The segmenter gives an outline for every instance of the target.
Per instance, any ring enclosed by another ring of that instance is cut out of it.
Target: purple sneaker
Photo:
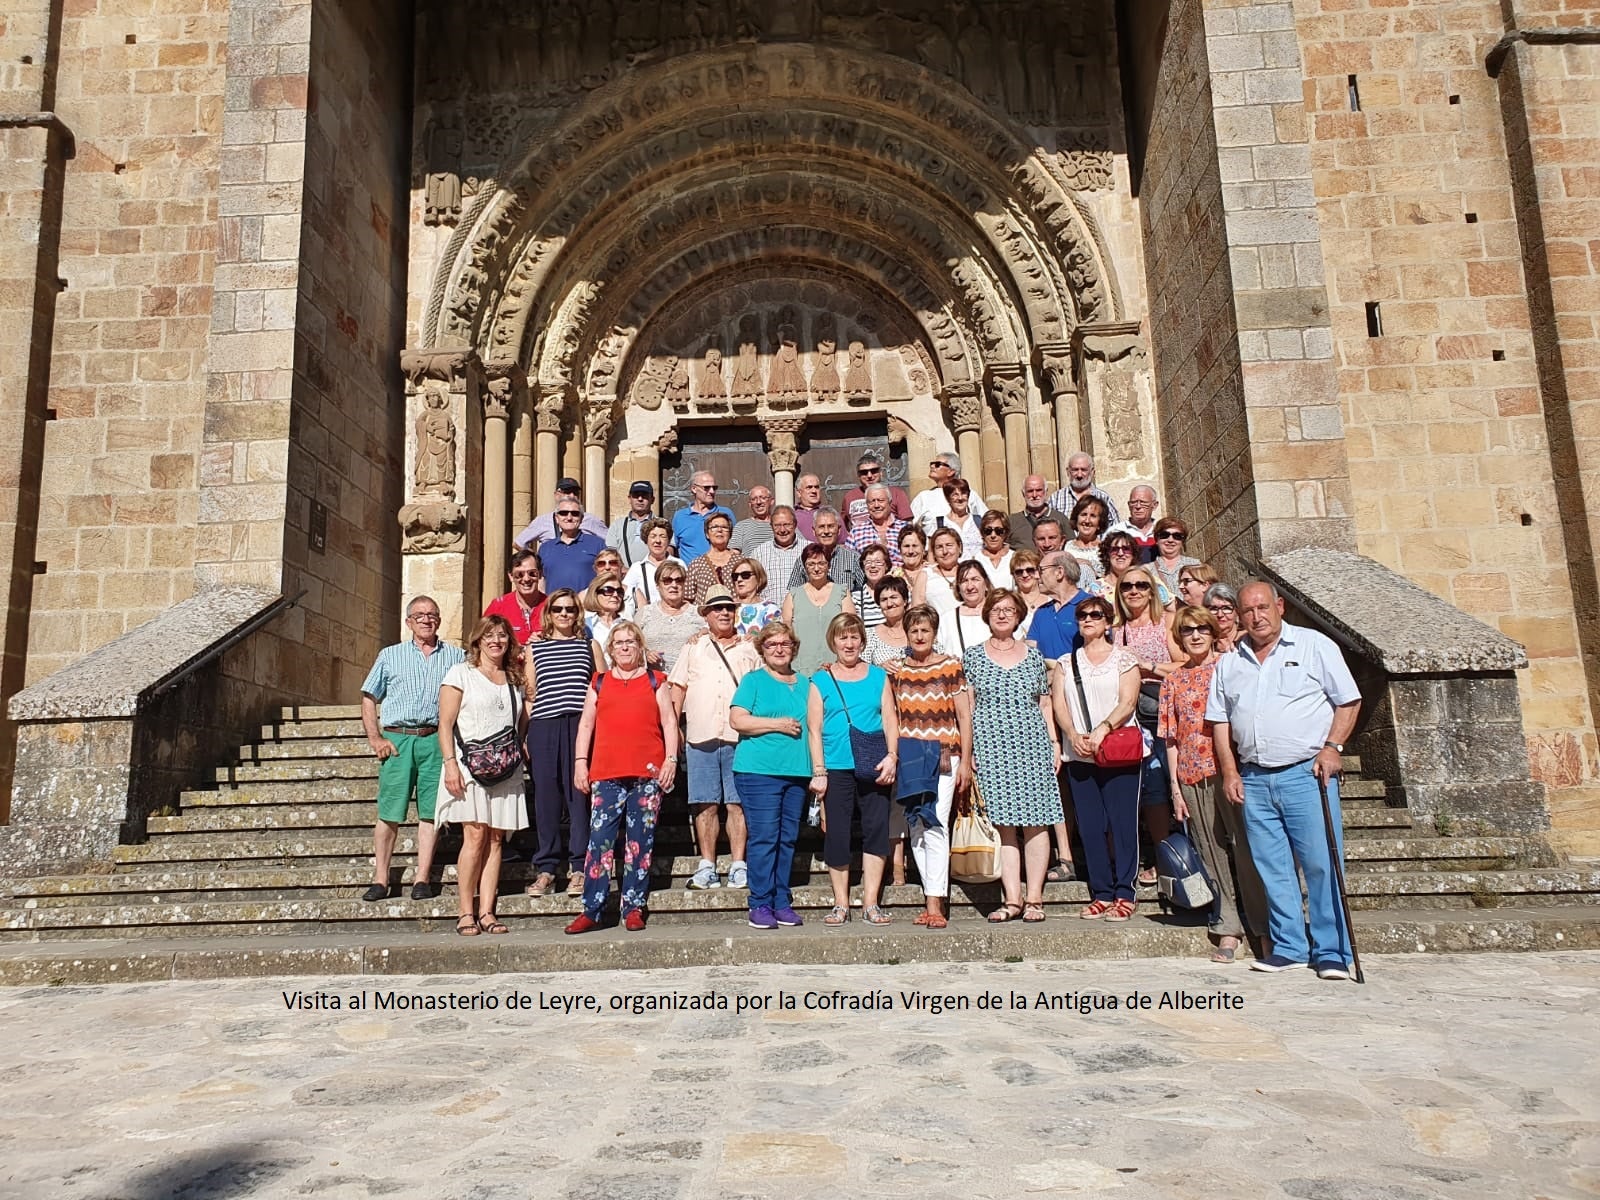
[[[748,915],[748,923],[751,928],[770,930],[778,928],[778,922],[771,907],[763,906],[750,909]]]
[[[786,906],[775,909],[773,916],[779,926],[797,927],[802,926],[804,922],[800,915],[791,907]]]

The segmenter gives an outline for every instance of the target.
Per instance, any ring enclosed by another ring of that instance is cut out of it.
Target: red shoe
[[[624,925],[627,930],[634,932],[643,931],[646,926],[646,919],[643,911],[635,909],[628,912],[624,920]]]
[[[599,929],[601,926],[599,922],[590,918],[587,914],[581,913],[565,928],[564,932],[569,935],[580,934]]]

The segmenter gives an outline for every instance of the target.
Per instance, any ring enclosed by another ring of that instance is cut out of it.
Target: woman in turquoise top
[[[848,612],[834,617],[826,629],[827,645],[836,662],[813,675],[808,715],[813,775],[812,790],[823,793],[824,861],[828,868],[835,904],[823,923],[836,929],[849,921],[849,876],[852,820],[858,812],[862,830],[862,882],[863,920],[876,926],[891,923],[879,903],[885,862],[889,851],[890,792],[895,778],[898,731],[897,710],[887,674],[880,668],[861,659],[867,628],[859,616]],[[875,778],[868,780],[858,774],[850,732],[884,735],[888,753],[875,764]]]
[[[792,906],[789,882],[811,768],[807,731],[810,680],[792,667],[799,644],[788,624],[774,620],[756,632],[751,640],[763,660],[763,667],[745,674],[731,700],[730,723],[740,737],[733,762],[735,782],[747,825],[748,924],[763,930],[804,924]]]

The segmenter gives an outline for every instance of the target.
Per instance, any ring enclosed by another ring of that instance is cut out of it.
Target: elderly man
[[[958,454],[951,451],[936,453],[928,466],[928,477],[932,486],[915,497],[911,504],[912,518],[930,538],[941,523],[941,518],[949,518],[950,506],[943,490],[945,484],[961,476],[961,460]],[[969,509],[974,520],[979,523],[988,508],[975,492],[970,498]]]
[[[374,881],[361,898],[370,903],[388,898],[391,860],[400,825],[405,819],[414,792],[418,812],[417,860],[412,899],[427,900],[439,895],[430,878],[435,847],[434,813],[443,762],[437,731],[439,719],[438,695],[446,672],[465,658],[460,648],[439,641],[438,632],[442,613],[432,597],[418,595],[407,606],[406,623],[412,639],[383,648],[362,685],[362,725],[370,748],[379,762],[377,818],[374,828]]]
[[[555,538],[557,530],[553,508],[552,511],[538,516],[515,537],[514,544],[519,548],[537,550],[540,543]],[[577,502],[582,512],[581,487],[576,478],[564,477],[557,482],[554,494],[554,507],[559,508],[564,501]],[[605,539],[608,531],[603,519],[591,513],[583,512],[580,531]]]
[[[1042,556],[1040,566],[1040,580],[1042,588],[1052,599],[1035,610],[1028,637],[1038,648],[1046,663],[1054,663],[1078,646],[1078,630],[1075,610],[1078,603],[1090,596],[1079,587],[1080,564],[1065,552],[1055,551]]]
[[[1271,956],[1251,962],[1253,970],[1274,972],[1309,964],[1321,979],[1349,979],[1351,945],[1336,887],[1332,854],[1342,854],[1342,820],[1337,787],[1345,741],[1353,731],[1360,707],[1360,692],[1336,644],[1322,634],[1283,622],[1284,602],[1272,584],[1254,580],[1240,589],[1238,606],[1243,635],[1234,651],[1218,658],[1205,715],[1212,724],[1215,753],[1225,800],[1241,806],[1250,852],[1266,892]],[[1329,846],[1317,782],[1326,784],[1336,844]],[[1297,865],[1304,876],[1309,930],[1303,917]]]
[[[1051,506],[1047,498],[1047,483],[1043,476],[1033,474],[1026,477],[1023,484],[1024,508],[1009,517],[1009,545],[1012,551],[1035,547],[1034,530],[1041,521],[1052,520],[1060,522],[1062,529],[1067,523],[1065,515]]]
[[[519,550],[513,555],[508,575],[511,591],[490,602],[484,611],[483,616],[501,616],[509,622],[519,645],[525,645],[539,630],[546,596],[542,588],[542,568],[537,554],[530,550]]]
[[[540,543],[537,551],[543,575],[550,593],[567,587],[582,595],[593,579],[595,558],[606,548],[603,538],[580,529],[583,511],[575,499],[567,498],[558,504],[554,514],[557,527],[556,537]]]
[[[880,544],[885,547],[894,566],[901,566],[899,535],[910,523],[896,515],[891,489],[881,484],[874,484],[866,489],[865,498],[866,511],[864,516],[853,523],[846,537],[846,544],[859,554],[870,545]]]
[[[706,553],[711,548],[704,529],[705,518],[713,512],[725,513],[731,525],[735,518],[730,508],[716,504],[718,485],[713,475],[707,471],[697,471],[690,480],[691,502],[689,506],[677,510],[672,516],[673,541],[677,549],[677,556],[687,563]]]
[[[1092,456],[1080,451],[1071,455],[1068,461],[1068,479],[1066,485],[1053,494],[1050,500],[1051,506],[1061,513],[1070,515],[1075,504],[1085,496],[1091,495],[1103,501],[1107,507],[1107,524],[1113,524],[1119,520],[1118,510],[1108,493],[1095,485],[1095,464]]]
[[[825,507],[817,510],[813,525],[816,536],[814,541],[829,552],[829,578],[849,592],[865,584],[865,579],[857,552],[848,546],[840,544],[841,520],[836,510]],[[797,560],[788,580],[788,588],[798,587],[806,581],[803,564]]]
[[[1054,517],[1045,517],[1032,527],[1033,548],[1043,556],[1063,549],[1065,542],[1065,524]]]
[[[867,516],[867,493],[872,487],[883,483],[884,458],[874,451],[867,451],[861,455],[857,463],[858,485],[845,494],[842,504],[843,518],[847,532]],[[902,489],[894,486],[891,490],[892,511],[895,517],[902,521],[910,520],[910,500]]]
[[[745,857],[747,832],[740,800],[734,783],[733,756],[739,737],[729,722],[731,701],[741,678],[762,663],[753,646],[736,633],[737,604],[727,588],[712,586],[699,608],[710,632],[687,643],[668,676],[674,707],[680,718],[686,720],[686,751],[688,795],[700,861],[686,888],[693,890],[713,889],[721,886],[716,864],[722,810],[726,811],[728,837],[732,860],[728,875],[728,887],[739,889],[748,887]]]
[[[809,473],[800,476],[796,482],[796,501],[794,506],[799,534],[803,539],[809,541],[814,539],[813,520],[816,512],[822,505],[822,484],[819,476]]]
[[[1125,532],[1134,538],[1139,544],[1142,562],[1150,562],[1155,553],[1155,542],[1156,512],[1159,502],[1154,488],[1146,484],[1137,484],[1130,490],[1128,502],[1129,518],[1109,526],[1106,533]]]
[[[788,581],[798,564],[802,551],[808,540],[799,536],[795,510],[788,506],[778,506],[773,511],[771,520],[772,540],[757,545],[748,556],[765,570],[768,582],[763,594],[763,600],[780,605],[788,589]]]
[[[739,554],[748,556],[753,549],[761,543],[771,541],[773,536],[771,520],[774,503],[774,497],[771,489],[763,485],[754,485],[748,491],[749,516],[738,521],[734,528],[730,544]]]
[[[622,555],[625,570],[646,558],[648,553],[642,534],[643,526],[653,518],[654,486],[646,481],[636,481],[630,485],[628,493],[629,511],[615,520],[606,535],[606,545]]]

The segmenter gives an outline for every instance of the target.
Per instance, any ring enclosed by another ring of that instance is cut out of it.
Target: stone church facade
[[[634,479],[659,487],[742,446],[786,499],[798,469],[828,441],[885,440],[913,484],[935,451],[955,448],[988,502],[1015,508],[1028,473],[1059,483],[1070,454],[1088,449],[1113,495],[1148,480],[1196,533],[1190,550],[1238,578],[1265,569],[1361,663],[1369,713],[1364,751],[1418,807],[1504,827],[1545,828],[1562,849],[1600,852],[1595,706],[1600,703],[1600,279],[1600,48],[1582,3],[1151,0],[592,1],[13,0],[0,26],[0,558],[10,569],[1,663],[0,792],[14,797],[5,852],[19,862],[94,857],[281,703],[348,703],[410,593],[436,595],[455,637],[500,585],[511,537],[571,474],[594,512],[618,513]]]

